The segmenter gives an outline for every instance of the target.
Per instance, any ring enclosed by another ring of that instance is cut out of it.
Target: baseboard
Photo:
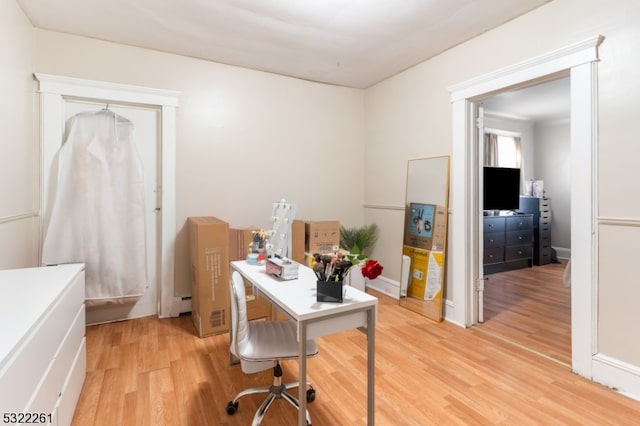
[[[570,259],[571,257],[571,250],[570,248],[558,247],[554,247],[552,248],[556,250],[557,257],[563,259]]]
[[[632,365],[602,354],[595,354],[592,359],[592,380],[610,388],[632,399],[640,401],[640,367]]]
[[[367,280],[366,287],[387,295],[395,299],[399,299],[400,286],[398,281],[395,281],[382,276],[381,276],[373,280]]]
[[[173,298],[170,310],[170,317],[178,317],[180,314],[190,312],[192,311],[191,296],[179,296]]]

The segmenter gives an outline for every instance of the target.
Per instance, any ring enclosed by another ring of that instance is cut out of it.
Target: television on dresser
[[[520,168],[495,167],[485,166],[483,172],[483,210],[487,211],[504,210],[513,210],[515,211],[519,209],[520,186]]]

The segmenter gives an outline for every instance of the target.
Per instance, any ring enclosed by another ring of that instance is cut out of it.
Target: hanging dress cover
[[[143,168],[133,141],[134,127],[132,122],[106,109],[101,111],[80,113],[71,118],[67,139],[58,153],[58,173],[49,224],[43,246],[42,261],[46,265],[76,262],[85,262],[85,293],[88,304],[117,303],[132,302],[144,294],[147,282]]]

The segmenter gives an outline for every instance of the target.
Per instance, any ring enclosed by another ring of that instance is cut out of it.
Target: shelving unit
[[[533,242],[534,246],[533,257],[533,264],[539,266],[551,263],[551,202],[550,198],[520,197],[520,211],[524,213],[532,214],[533,218]]]

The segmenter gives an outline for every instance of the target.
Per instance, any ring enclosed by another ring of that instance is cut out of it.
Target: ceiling
[[[35,27],[187,56],[324,83],[357,88],[366,88],[538,7],[552,0],[252,0],[27,0],[16,0]]]
[[[570,77],[565,77],[517,90],[506,92],[485,100],[481,103],[486,114],[510,119],[521,120],[538,121],[564,119],[570,117]]]

